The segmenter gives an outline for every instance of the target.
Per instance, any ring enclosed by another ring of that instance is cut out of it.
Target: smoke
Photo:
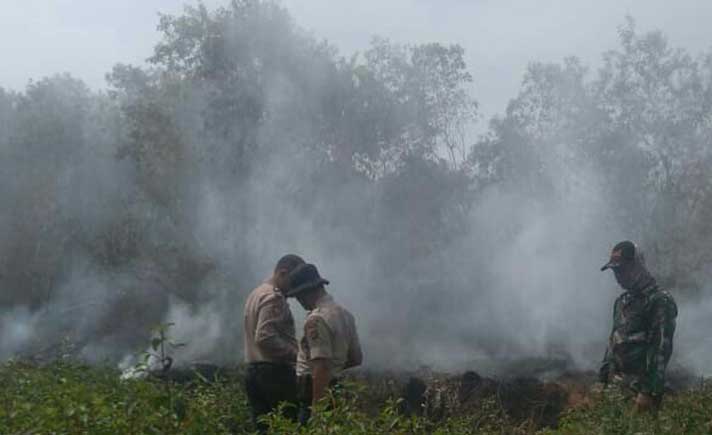
[[[300,178],[315,171],[309,155],[300,159],[290,152],[275,152],[253,181],[235,192],[206,187],[199,206],[196,234],[216,251],[209,252],[212,258],[236,258],[236,250],[247,251],[247,260],[266,277],[274,261],[285,252],[294,252],[317,264],[324,276],[331,280],[329,291],[355,314],[370,367],[416,367],[424,365],[450,369],[527,357],[571,358],[577,366],[589,368],[598,363],[606,343],[615,283],[599,270],[610,248],[611,240],[622,237],[622,231],[612,229],[598,174],[584,167],[569,168],[552,162],[549,176],[555,185],[552,197],[531,197],[522,192],[522,186],[492,186],[481,193],[474,208],[464,215],[467,230],[423,258],[416,257],[407,246],[381,246],[359,236],[358,227],[373,225],[383,243],[388,243],[389,234],[408,224],[408,216],[390,216],[391,223],[364,215],[383,192],[357,182],[319,188],[325,197],[308,194],[303,208],[288,200]],[[247,230],[236,226],[230,218],[239,212],[233,208],[243,202],[257,218]],[[202,343],[203,326],[183,329],[185,341]],[[326,223],[331,214],[347,221]],[[296,304],[291,305],[298,317],[303,317],[302,309]],[[239,326],[235,325],[233,340],[239,344]],[[242,286],[240,298],[245,299],[250,286]],[[380,262],[385,250],[389,263]],[[421,237],[417,230],[405,237]],[[353,210],[345,215],[332,210]]]
[[[2,314],[1,333],[2,353],[0,356],[4,359],[12,356],[13,350],[19,348],[32,339],[34,330],[38,319],[34,316],[25,308],[19,308],[12,310],[4,311]]]
[[[193,79],[194,47],[177,43],[174,31],[156,51],[155,72],[118,66],[111,75],[112,94],[94,94],[66,75],[34,83],[23,94],[0,94],[0,142],[4,207],[0,214],[3,295],[0,300],[0,357],[52,354],[66,342],[87,360],[129,363],[148,346],[152,326],[170,322],[169,337],[187,345],[174,351],[177,363],[204,360],[228,365],[242,360],[242,304],[250,290],[268,276],[280,255],[293,252],[316,264],[331,283],[328,290],[355,315],[368,367],[489,368],[520,358],[564,358],[581,368],[594,368],[602,356],[609,330],[612,304],[618,292],[612,277],[599,271],[613,242],[630,237],[635,225],[621,218],[620,204],[644,196],[640,191],[612,200],[608,177],[591,154],[606,151],[588,149],[571,139],[578,132],[565,126],[514,156],[516,176],[478,183],[481,172],[442,156],[416,152],[430,139],[442,150],[442,137],[427,138],[428,125],[406,123],[423,115],[403,96],[388,102],[383,96],[398,78],[365,74],[368,65],[353,65],[302,33],[279,8],[266,8],[254,16],[248,11],[235,28],[214,26],[227,36],[206,38],[205,66],[219,71]],[[709,347],[700,327],[712,307],[706,298],[702,303],[681,302],[679,363],[703,372]],[[408,151],[395,153],[383,143],[408,144]],[[382,42],[371,55],[377,60],[390,47]],[[376,66],[391,67],[402,59],[394,55]],[[217,60],[238,63],[239,68],[222,70]],[[207,20],[208,12],[198,8],[192,18]],[[291,304],[296,316],[303,319],[301,307]],[[174,47],[186,58],[170,57]],[[493,121],[491,136],[502,135]],[[387,85],[367,88],[381,78]],[[359,171],[359,162],[372,171]]]

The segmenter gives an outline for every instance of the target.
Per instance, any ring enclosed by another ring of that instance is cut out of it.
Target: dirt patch
[[[496,378],[483,376],[474,370],[455,375],[434,372],[425,368],[415,372],[359,373],[350,376],[353,380],[367,385],[367,396],[359,399],[367,408],[374,403],[382,403],[389,398],[400,398],[398,409],[402,414],[423,416],[435,422],[452,417],[471,416],[476,419],[485,412],[501,416],[516,424],[525,424],[533,428],[556,427],[562,413],[571,407],[586,406],[590,403],[588,391],[596,380],[595,372],[571,371],[559,371],[558,375],[552,375],[552,364],[540,364],[541,372],[548,372],[545,380],[533,375],[514,376],[507,378]]]

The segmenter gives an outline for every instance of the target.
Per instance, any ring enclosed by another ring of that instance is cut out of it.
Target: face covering
[[[622,264],[618,267],[613,268],[614,273],[616,280],[621,287],[629,291],[641,291],[649,287],[655,283],[654,279],[646,268],[644,257],[640,249],[636,247],[634,258],[630,261]]]

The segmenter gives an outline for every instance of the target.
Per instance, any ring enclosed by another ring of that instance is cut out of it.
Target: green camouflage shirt
[[[636,379],[634,388],[640,392],[658,396],[664,392],[665,370],[673,350],[673,337],[676,325],[677,307],[673,298],[668,292],[660,290],[655,284],[641,291],[627,291],[620,295],[614,303],[613,326],[605,356],[600,371],[600,380],[607,383],[612,375],[620,374],[633,375]]]

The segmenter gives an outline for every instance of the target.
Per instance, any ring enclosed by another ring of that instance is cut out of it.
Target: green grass
[[[244,426],[248,419],[246,402],[240,383],[233,378],[209,384],[203,382],[181,385],[154,380],[120,380],[118,371],[111,368],[85,366],[72,363],[56,363],[41,368],[21,363],[8,363],[0,369],[0,429],[2,433],[43,434],[166,434],[249,433],[252,428]]]
[[[557,430],[541,431],[548,435],[617,435],[640,434],[668,434],[672,435],[695,434],[712,434],[712,389],[709,385],[698,389],[667,396],[662,409],[657,416],[645,415],[638,415],[632,412],[629,402],[618,394],[610,393],[600,398],[594,402],[593,406],[569,411],[561,420]]]
[[[10,362],[0,367],[0,434],[244,434],[252,432],[239,372],[209,383],[199,378],[185,385],[152,379],[119,380],[119,371],[113,368],[81,365],[76,363],[58,362],[42,367],[20,362]],[[320,407],[308,427],[300,427],[278,416],[267,417],[274,433],[329,434],[518,434],[538,433],[550,435],[603,434],[712,434],[712,388],[706,387],[669,396],[657,418],[631,414],[629,403],[612,393],[595,399],[589,405],[565,412],[556,429],[535,428],[529,421],[515,422],[505,416],[494,398],[484,400],[478,407],[451,413],[447,419],[436,421],[399,415],[397,401],[384,395],[377,385],[361,383],[349,386],[347,393],[329,397]]]

